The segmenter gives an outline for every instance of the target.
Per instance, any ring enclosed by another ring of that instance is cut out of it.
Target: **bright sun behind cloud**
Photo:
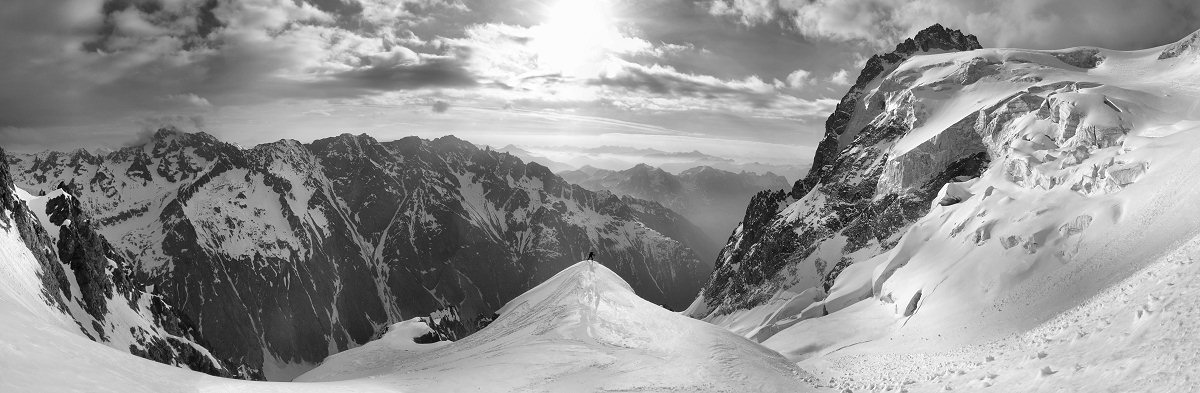
[[[539,72],[560,74],[566,77],[579,77],[594,76],[605,69],[615,54],[636,52],[649,49],[651,45],[643,40],[626,36],[622,31],[611,0],[560,0],[548,5],[543,12],[545,22],[531,29],[532,39],[531,46],[537,55]]]

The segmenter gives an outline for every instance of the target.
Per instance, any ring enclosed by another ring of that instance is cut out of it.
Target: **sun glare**
[[[544,14],[544,22],[534,28],[534,39],[531,43],[538,57],[538,68],[544,72],[560,73],[566,76],[576,76],[597,72],[602,69],[607,58],[611,53],[628,50],[632,43],[630,38],[624,37],[619,30],[613,14],[611,2],[604,0],[560,0],[546,7]]]

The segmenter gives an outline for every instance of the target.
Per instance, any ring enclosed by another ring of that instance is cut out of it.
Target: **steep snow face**
[[[993,49],[912,56],[862,86],[846,129],[854,133],[829,163],[798,184],[795,195],[773,194],[758,198],[723,254],[722,266],[689,312],[756,340],[851,390],[882,386],[917,391],[1009,386],[1011,390],[1078,388],[1078,383],[1136,387],[1129,379],[1104,373],[1127,368],[1117,357],[1161,372],[1163,386],[1181,386],[1196,373],[1171,366],[1169,359],[1193,359],[1186,328],[1154,329],[1140,323],[1150,314],[1171,324],[1185,323],[1194,313],[1162,299],[1189,299],[1197,294],[1161,280],[1186,276],[1194,252],[1175,251],[1200,234],[1198,175],[1200,140],[1200,91],[1192,81],[1200,69],[1190,46],[1194,36],[1172,45],[1130,53],[1087,48],[1048,51]],[[896,200],[907,200],[893,220],[884,220]],[[1130,292],[1144,294],[1149,302],[1127,296]],[[853,230],[863,223],[874,223],[867,231]],[[1107,305],[1099,299],[1121,299]]]
[[[215,356],[262,371],[272,380],[287,380],[316,365],[329,354],[360,345],[389,324],[451,307],[464,316],[456,326],[441,330],[453,336],[470,333],[511,298],[593,250],[628,277],[638,291],[652,301],[681,309],[691,300],[708,271],[692,249],[704,235],[672,211],[570,186],[538,164],[528,165],[509,155],[481,150],[454,137],[428,141],[412,138],[383,144],[365,135],[344,135],[307,144],[284,140],[244,150],[207,136],[162,129],[145,144],[98,157],[84,151],[18,156],[11,160],[15,182],[36,193],[62,187],[76,194],[82,211],[94,212],[98,230],[114,241],[113,252],[140,265],[133,271],[204,331]]]
[[[299,378],[305,381],[331,381],[365,377],[377,372],[373,379],[400,389],[418,391],[749,391],[781,392],[803,391],[807,385],[802,378],[803,373],[781,357],[723,329],[667,311],[636,296],[628,283],[602,264],[586,260],[569,267],[500,308],[499,317],[487,328],[465,339],[430,350],[392,353],[388,362],[381,363],[375,352],[350,352],[336,356],[336,364],[325,365]]]

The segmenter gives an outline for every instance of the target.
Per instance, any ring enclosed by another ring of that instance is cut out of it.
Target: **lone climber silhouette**
[[[590,251],[592,252],[589,252],[587,260],[588,259],[589,261],[593,260],[594,256],[594,251]]]

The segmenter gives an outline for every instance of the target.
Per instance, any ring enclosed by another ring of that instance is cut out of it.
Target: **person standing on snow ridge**
[[[587,259],[590,261],[592,261],[594,257],[594,251],[590,251]]]

